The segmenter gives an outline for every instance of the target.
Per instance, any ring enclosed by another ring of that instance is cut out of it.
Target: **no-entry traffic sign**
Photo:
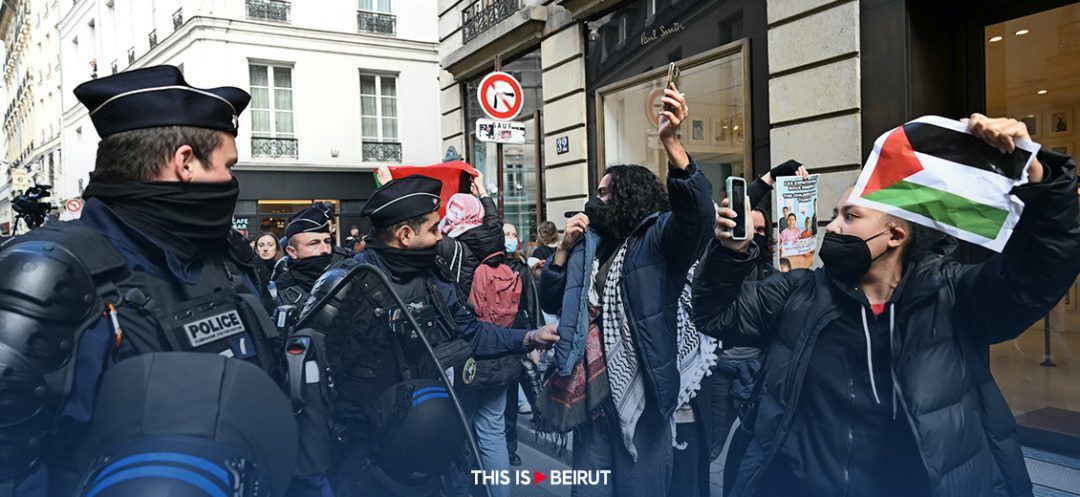
[[[77,198],[73,198],[65,201],[65,207],[67,211],[75,213],[81,211],[83,204],[82,200]]]
[[[483,78],[478,89],[478,99],[484,112],[492,119],[503,121],[514,119],[521,111],[524,103],[524,95],[520,83],[510,74],[503,72],[493,72]]]

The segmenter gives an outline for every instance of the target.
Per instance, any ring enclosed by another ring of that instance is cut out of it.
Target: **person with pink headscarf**
[[[527,267],[506,255],[504,227],[497,207],[484,188],[482,175],[473,180],[472,195],[459,193],[449,199],[445,215],[438,228],[444,236],[438,243],[439,255],[437,260],[444,275],[457,285],[459,298],[464,301],[469,300],[473,285],[492,284],[489,280],[474,280],[474,275],[482,263],[494,268],[504,264],[510,266],[521,278],[521,292],[519,310],[514,322],[515,326],[537,323],[540,316],[532,276]],[[511,458],[507,445],[505,419],[508,389],[521,375],[521,356],[507,355],[497,358],[477,357],[476,377],[472,384],[463,386],[460,391],[463,408],[474,428],[484,468],[509,471]],[[491,493],[495,497],[507,497],[509,486],[494,486]],[[466,479],[452,478],[454,490],[460,490],[472,480],[465,474]]]

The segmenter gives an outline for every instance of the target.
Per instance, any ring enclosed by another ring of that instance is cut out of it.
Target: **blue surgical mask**
[[[504,239],[506,253],[509,254],[516,252],[519,243],[517,238],[509,237]]]

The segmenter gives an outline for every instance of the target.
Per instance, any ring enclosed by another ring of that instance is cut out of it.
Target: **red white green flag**
[[[967,132],[965,123],[936,116],[924,116],[892,130],[879,137],[852,193],[851,202],[888,213],[943,232],[969,242],[1000,252],[1011,235],[1024,207],[1023,202],[1010,193],[1013,187],[1026,183],[1028,169],[1040,147],[1037,143],[1021,141],[1013,153],[1003,153]]]

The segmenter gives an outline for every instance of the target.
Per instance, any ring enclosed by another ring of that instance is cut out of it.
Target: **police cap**
[[[250,95],[243,90],[233,87],[201,89],[188,85],[179,69],[168,64],[124,72],[82,83],[74,89],[75,96],[88,109],[91,119],[101,138],[125,131],[147,128],[170,126],[187,126],[225,131],[235,136],[238,130],[238,117],[250,101]]]
[[[413,175],[390,181],[374,192],[363,208],[362,215],[368,216],[375,228],[386,228],[398,223],[436,211],[439,207],[442,184],[440,180],[418,175]]]
[[[330,233],[329,219],[326,210],[321,206],[317,205],[305,209],[299,212],[292,217],[285,229],[285,235],[287,239],[298,233]]]

